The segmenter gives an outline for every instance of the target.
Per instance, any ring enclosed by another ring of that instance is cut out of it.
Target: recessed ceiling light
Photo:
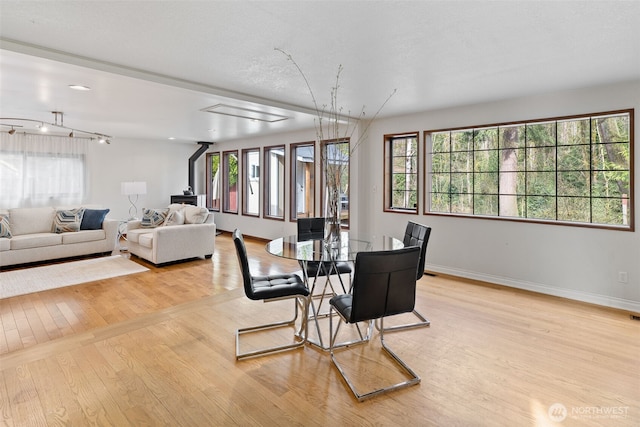
[[[75,85],[69,85],[69,88],[76,90],[84,91],[88,91],[92,89],[91,88],[87,86],[83,85],[77,85],[73,84]]]
[[[168,137],[169,140],[174,140],[177,138],[173,137]]]

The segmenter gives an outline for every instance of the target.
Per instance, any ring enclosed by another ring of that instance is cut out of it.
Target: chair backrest
[[[420,247],[420,258],[418,262],[417,274],[416,278],[419,279],[423,276],[424,272],[426,257],[426,252],[431,230],[431,228],[421,224],[410,221],[408,221],[404,236],[403,242],[405,246],[416,246]]]
[[[415,271],[420,251],[420,247],[414,246],[397,250],[366,252],[359,252],[356,257],[352,293],[353,297],[351,315],[347,322],[352,323],[413,311],[415,305],[416,277]]]
[[[314,218],[297,218],[297,228],[298,240],[302,240],[312,238],[319,236],[324,236],[325,219],[322,217],[318,217]]]
[[[245,293],[248,298],[252,299],[256,299],[253,292],[252,279],[253,281],[250,271],[248,261],[248,257],[245,244],[241,232],[237,229],[235,229],[232,235],[237,254],[238,259],[243,277],[243,281]]]

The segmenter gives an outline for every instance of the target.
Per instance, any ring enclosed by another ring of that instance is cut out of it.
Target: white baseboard
[[[427,268],[429,272],[439,273],[506,286],[559,297],[595,304],[618,309],[627,310],[636,313],[640,313],[640,302],[636,301],[603,295],[590,293],[574,290],[558,288],[536,283],[517,280],[503,277],[484,274],[449,268],[442,266],[429,264]]]

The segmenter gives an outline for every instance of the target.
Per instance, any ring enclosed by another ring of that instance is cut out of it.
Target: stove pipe
[[[213,142],[198,141],[197,144],[201,145],[195,153],[189,158],[188,171],[188,184],[191,188],[195,195],[195,162],[202,154],[208,150],[211,145],[213,145]]]

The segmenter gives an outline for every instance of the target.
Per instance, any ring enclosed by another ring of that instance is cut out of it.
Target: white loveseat
[[[109,210],[95,207],[66,207],[62,208],[46,207],[37,208],[19,208],[4,210],[0,210],[0,266],[6,266],[100,253],[111,253],[115,248],[118,225],[118,221],[103,218]],[[85,220],[89,228],[83,226],[82,221],[85,211],[89,211]],[[97,220],[88,222],[90,218]]]
[[[173,204],[167,208],[161,209],[143,209],[143,220],[132,220],[127,223],[127,246],[130,253],[147,260],[157,265],[177,261],[200,257],[210,258],[214,254],[216,229],[213,213],[204,208],[189,205]]]

